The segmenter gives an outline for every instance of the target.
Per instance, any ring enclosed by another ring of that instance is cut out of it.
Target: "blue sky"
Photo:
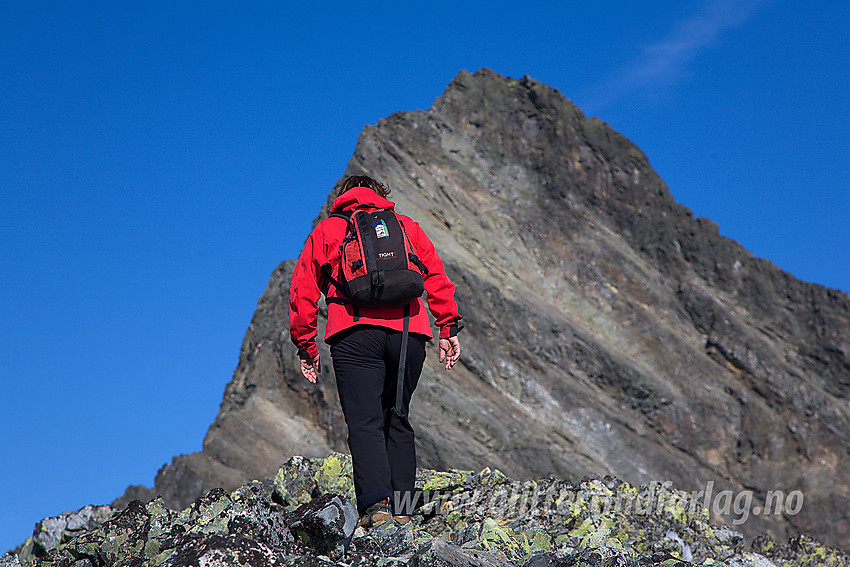
[[[238,359],[240,343],[271,272],[280,261],[296,257],[329,190],[343,172],[362,128],[398,111],[428,108],[458,71],[489,67],[512,78],[528,75],[551,86],[634,141],[645,152],[678,201],[719,224],[721,232],[801,279],[849,291],[850,159],[850,6],[845,1],[797,2],[740,0],[660,1],[651,4],[602,0],[591,3],[436,2],[426,3],[253,3],[237,7],[215,2],[73,3],[43,2],[3,3],[0,12],[0,364],[4,391],[0,425],[0,552],[22,542],[39,518],[114,499],[130,484],[151,485],[157,470],[175,455],[199,450]]]

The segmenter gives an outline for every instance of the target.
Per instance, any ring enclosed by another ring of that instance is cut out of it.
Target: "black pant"
[[[354,484],[358,510],[362,515],[370,505],[387,497],[392,499],[396,507],[413,496],[416,466],[414,431],[409,421],[408,414],[411,396],[417,384],[425,358],[426,336],[413,333],[409,335],[402,409],[403,419],[391,410],[395,407],[398,369],[402,332],[374,326],[356,326],[332,338],[330,346],[341,405],[349,431],[348,442],[353,462]]]

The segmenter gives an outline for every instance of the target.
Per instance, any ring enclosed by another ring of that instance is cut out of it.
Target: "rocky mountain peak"
[[[739,529],[749,536],[766,531],[781,541],[802,532],[844,549],[850,547],[850,450],[850,298],[846,293],[799,281],[719,234],[717,225],[678,205],[639,148],[597,118],[588,118],[558,91],[526,77],[517,81],[484,69],[473,74],[461,72],[428,111],[400,112],[364,129],[343,175],[364,173],[389,183],[399,211],[416,219],[432,239],[457,287],[457,297],[466,325],[462,362],[450,374],[440,369],[435,352],[430,355],[411,408],[420,466],[436,469],[497,467],[514,478],[611,474],[636,485],[668,480],[684,491],[714,490],[749,495],[762,511],[770,493],[799,491],[806,500],[801,509],[751,515]],[[314,386],[300,377],[295,349],[288,339],[288,290],[294,261],[288,259],[274,270],[244,340],[239,363],[200,453],[179,456],[159,473],[154,490],[133,486],[123,500],[162,492],[173,507],[185,506],[210,487],[235,488],[249,479],[270,477],[291,454],[318,457],[346,449],[346,431],[330,371]],[[733,521],[720,505],[716,520]],[[332,193],[316,221],[326,216]],[[329,350],[319,345],[327,369]]]

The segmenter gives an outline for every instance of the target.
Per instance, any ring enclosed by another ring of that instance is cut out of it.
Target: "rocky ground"
[[[758,537],[747,550],[741,533],[710,523],[707,511],[690,494],[662,484],[635,487],[613,477],[588,477],[574,483],[553,477],[526,481],[513,480],[497,470],[439,472],[420,468],[417,477],[418,494],[413,522],[402,525],[392,521],[369,532],[357,527],[349,456],[333,453],[325,459],[290,458],[272,479],[251,482],[231,492],[215,488],[182,511],[168,510],[160,496],[147,504],[134,500],[123,510],[111,506],[91,507],[40,522],[25,544],[0,558],[0,567],[35,566],[72,567],[200,567],[300,565],[317,566],[437,566],[528,567],[682,565],[686,564],[749,567],[821,565],[850,566],[849,556],[801,535],[782,545],[769,536]]]

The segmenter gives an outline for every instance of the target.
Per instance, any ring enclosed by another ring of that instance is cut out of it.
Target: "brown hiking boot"
[[[359,526],[367,529],[377,527],[383,524],[387,521],[393,518],[390,508],[390,503],[389,498],[385,498],[369,507],[361,518],[358,524]]]

